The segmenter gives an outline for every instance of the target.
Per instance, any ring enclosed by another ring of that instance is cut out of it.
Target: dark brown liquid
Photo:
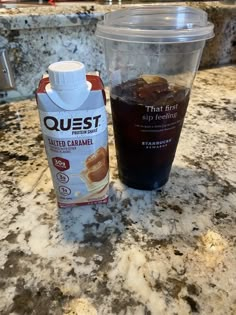
[[[158,77],[152,77],[146,81],[141,78],[123,83],[113,88],[111,92],[111,103],[115,141],[118,166],[119,175],[122,182],[129,186],[134,188],[148,190],[157,189],[161,187],[167,182],[179,139],[189,99],[189,89],[178,86],[170,86],[165,79]]]

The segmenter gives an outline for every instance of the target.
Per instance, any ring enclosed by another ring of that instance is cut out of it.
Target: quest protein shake
[[[102,82],[99,76],[93,75],[86,75],[84,64],[74,61],[62,61],[50,65],[48,69],[49,77],[44,78],[40,81],[38,89],[36,93],[41,127],[42,131],[49,165],[58,202],[58,207],[65,207],[88,204],[101,203],[106,203],[108,198],[109,168],[107,139],[108,141],[107,126],[107,120],[105,106],[105,94]]]

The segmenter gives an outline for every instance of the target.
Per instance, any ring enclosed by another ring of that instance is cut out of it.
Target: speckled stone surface
[[[0,9],[0,25],[3,24],[0,33],[0,47],[8,47],[9,55],[16,83],[16,89],[12,91],[0,93],[2,99],[33,95],[36,88],[41,77],[46,71],[49,65],[54,62],[62,60],[79,60],[85,64],[87,72],[90,71],[100,70],[105,75],[105,70],[102,43],[95,36],[95,31],[97,22],[105,13],[94,13],[94,9],[90,4],[85,7],[78,5],[64,8],[48,6],[23,8],[21,9]]]
[[[7,92],[0,92],[0,98],[4,99],[25,96],[33,95],[40,78],[45,72],[50,63],[62,60],[79,60],[85,64],[87,71],[92,71],[99,70],[106,85],[108,81],[106,73],[103,50],[103,44],[101,40],[95,37],[95,31],[98,20],[102,19],[105,13],[129,6],[130,5],[101,5],[87,2],[76,4],[59,4],[55,6],[36,6],[20,7],[8,9],[0,8],[0,48],[7,48],[9,52],[11,62],[16,83],[16,90]],[[210,19],[215,25],[215,30],[216,36],[207,42],[204,51],[201,62],[201,67],[207,67],[220,64],[236,63],[236,6],[232,5],[224,5],[218,2],[190,3],[186,2],[187,5],[193,5],[204,9],[208,14]]]
[[[196,77],[189,107],[169,182],[161,193],[140,191],[124,187],[118,180],[109,103],[107,109],[109,116],[109,134],[111,170],[110,197],[108,205],[87,206],[71,209],[57,210],[54,194],[43,146],[36,106],[34,99],[11,103],[0,108],[1,167],[0,186],[1,209],[0,214],[0,311],[1,315],[22,314],[137,315],[185,315],[189,314],[216,315],[236,315],[236,309],[236,141],[236,97],[235,93],[236,77],[236,67],[231,66],[216,69],[200,71]]]

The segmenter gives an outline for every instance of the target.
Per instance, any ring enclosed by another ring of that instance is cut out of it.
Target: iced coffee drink
[[[190,92],[195,75],[198,69],[203,49],[206,41],[214,36],[213,24],[208,21],[207,13],[202,10],[186,6],[152,5],[154,6],[141,6],[126,8],[106,14],[103,21],[100,21],[97,25],[96,35],[103,40],[106,63],[110,84],[111,102],[116,149],[119,174],[121,181],[131,187],[145,190],[159,189],[167,182],[175,154],[189,100]]]
[[[160,188],[167,182],[181,131],[189,99],[190,90],[182,86],[171,84],[163,77],[148,75],[144,75],[136,79],[127,81],[114,87],[111,91],[111,102],[114,132],[119,175],[122,182],[132,187],[139,189],[151,190]]]

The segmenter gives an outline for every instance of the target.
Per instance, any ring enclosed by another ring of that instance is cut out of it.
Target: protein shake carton
[[[108,199],[109,171],[108,148],[107,117],[105,107],[105,94],[102,82],[99,76],[93,75],[86,75],[84,64],[74,61],[62,61],[50,65],[48,69],[49,77],[41,79],[36,95],[42,132],[49,165],[58,202],[58,206],[62,208],[80,205],[100,203],[106,203]]]

